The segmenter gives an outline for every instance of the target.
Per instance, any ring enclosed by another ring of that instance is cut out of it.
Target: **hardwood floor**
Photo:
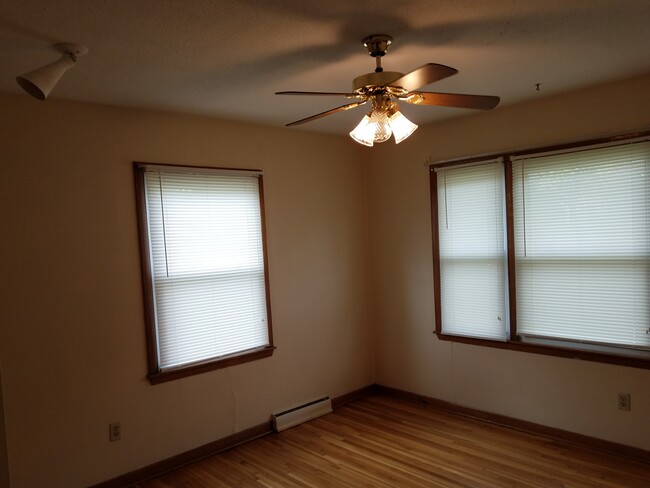
[[[573,487],[584,488],[607,487],[650,487],[650,465],[628,460],[460,416],[408,401],[380,395],[374,395],[339,408],[333,413],[277,434],[272,434],[135,486],[139,488],[217,487],[221,486],[296,487],[504,487]]]

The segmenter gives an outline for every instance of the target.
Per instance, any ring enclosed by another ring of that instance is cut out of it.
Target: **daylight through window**
[[[228,364],[219,363],[252,354],[251,359],[272,349],[268,308],[261,193],[261,173],[252,171],[224,170],[141,164],[137,166],[136,175],[142,186],[141,230],[146,236],[143,258],[149,280],[145,283],[145,291],[150,294],[150,304],[148,329],[153,335],[150,339],[150,372],[154,377],[186,368],[199,372]]]
[[[436,331],[442,339],[467,338],[501,342],[503,347],[523,345],[533,352],[546,352],[559,348],[582,351],[597,361],[607,355],[624,356],[650,362],[650,144],[647,139],[618,140],[612,142],[502,155],[497,158],[449,163],[431,168],[434,233],[434,269],[436,281]]]

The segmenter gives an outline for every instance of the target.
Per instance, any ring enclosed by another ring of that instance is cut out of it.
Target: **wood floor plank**
[[[650,488],[650,465],[602,453],[552,439],[510,429],[406,400],[388,396],[373,395],[339,408],[333,413],[277,434],[271,434],[151,480],[137,484],[137,488],[279,487],[313,488],[330,487],[420,487],[427,486],[445,488]]]

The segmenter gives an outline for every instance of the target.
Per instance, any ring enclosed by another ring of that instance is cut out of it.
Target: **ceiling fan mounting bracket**
[[[375,57],[382,57],[387,53],[388,49],[392,43],[393,38],[390,35],[380,34],[369,36],[363,39],[363,44],[367,49],[370,56]]]

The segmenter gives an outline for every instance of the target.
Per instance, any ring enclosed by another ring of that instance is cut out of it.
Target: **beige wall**
[[[342,138],[196,117],[55,101],[40,104],[24,96],[0,95],[0,149],[1,266],[6,280],[0,280],[0,352],[11,487],[78,487],[102,481],[266,421],[270,413],[328,394],[336,396],[375,382],[462,404],[639,447],[650,449],[650,371],[440,342],[433,337],[433,300],[428,173],[424,162],[500,150],[549,144],[650,127],[650,76],[420,128],[414,137],[396,147],[392,142],[369,150]],[[142,301],[132,169],[133,160],[258,168],[264,169],[273,324],[277,352],[271,358],[156,386],[147,383]],[[616,410],[616,393],[632,392],[632,412]],[[108,443],[108,422],[122,422],[122,441]]]
[[[0,351],[11,481],[14,488],[80,487],[108,479],[269,420],[269,414],[327,395],[337,396],[373,383],[371,350],[367,316],[367,262],[364,221],[363,168],[359,152],[341,137],[323,136],[196,117],[59,102],[38,103],[25,96],[0,96],[0,146],[1,264]],[[271,358],[156,386],[147,383],[143,309],[132,169],[133,160],[256,168],[264,169],[272,313],[276,353]],[[108,423],[120,421],[122,426],[122,441],[108,443]]]
[[[516,148],[534,147],[650,128],[650,75],[631,80],[497,110],[421,128],[413,138],[397,146],[390,142],[373,150],[373,157],[367,166],[367,204],[369,211],[373,326],[376,339],[376,379],[379,383],[486,411],[493,412],[634,446],[650,449],[650,371],[437,341],[433,336],[434,322],[431,236],[428,170],[425,163]],[[632,412],[624,412],[617,409],[617,392],[631,392]]]

